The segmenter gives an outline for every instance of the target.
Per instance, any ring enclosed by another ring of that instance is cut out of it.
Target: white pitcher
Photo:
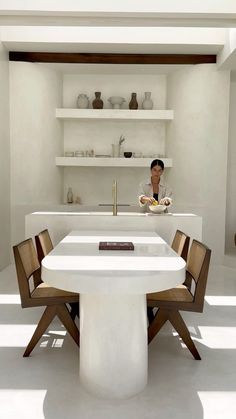
[[[151,98],[151,92],[145,92],[145,97],[142,103],[142,108],[146,110],[151,110],[153,107],[153,102]]]
[[[89,104],[89,99],[87,95],[85,94],[79,94],[77,100],[77,107],[80,108],[88,108]]]

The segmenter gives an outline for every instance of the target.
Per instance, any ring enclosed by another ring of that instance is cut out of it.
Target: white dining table
[[[42,260],[42,277],[43,281],[57,288],[80,293],[80,379],[85,388],[91,393],[103,398],[128,398],[142,391],[147,384],[148,366],[147,323],[146,294],[171,288],[183,282],[185,278],[185,261],[175,253],[167,243],[154,232],[132,231],[72,231]],[[134,250],[99,250],[99,241],[124,242],[128,241],[134,243]]]

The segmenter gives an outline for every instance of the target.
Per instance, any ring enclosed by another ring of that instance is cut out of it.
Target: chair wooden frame
[[[186,261],[187,261],[188,251],[189,249],[190,237],[179,229],[177,229],[171,245],[172,249],[180,256]],[[148,306],[147,311],[148,321],[150,325],[154,318],[153,308]]]
[[[51,238],[47,229],[46,229],[42,231],[37,235],[35,237],[35,241],[38,257],[38,259],[41,266],[42,259],[52,250],[53,250],[53,244]]]
[[[42,259],[53,249],[53,245],[48,229],[46,229],[37,234],[35,237],[35,241],[38,257],[38,259],[41,266]],[[77,315],[79,318],[79,304],[77,303],[72,303],[70,304],[71,308],[70,314],[73,320],[74,320]]]
[[[179,311],[183,311],[202,312],[203,310],[205,293],[211,254],[211,250],[206,246],[197,240],[193,240],[189,253],[186,269],[186,278],[184,284],[169,290],[150,294],[147,295],[147,305],[150,307],[157,307],[158,309],[153,320],[149,325],[148,330],[148,342],[150,343],[168,319],[192,354],[195,359],[200,360],[201,358],[191,337],[188,329]],[[191,291],[193,284],[195,288],[194,292]]]
[[[17,276],[21,300],[22,309],[23,308],[42,306],[47,306],[23,355],[24,357],[28,357],[44,333],[55,316],[57,315],[64,326],[79,347],[79,331],[76,325],[72,319],[66,305],[68,303],[78,303],[79,299],[79,295],[78,294],[61,290],[51,287],[41,281],[40,272],[40,266],[32,239],[30,238],[14,246],[13,247]],[[33,291],[30,290],[30,279],[33,278]]]
[[[177,229],[171,246],[174,251],[186,261],[187,261],[188,252],[189,248],[190,238],[188,235],[181,231],[182,230]]]

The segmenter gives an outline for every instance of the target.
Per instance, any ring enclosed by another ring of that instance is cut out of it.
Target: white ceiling
[[[171,54],[217,54],[219,68],[236,69],[236,6],[236,0],[198,0],[167,0],[160,2],[153,0],[120,0],[116,2],[108,0],[88,0],[81,2],[74,0],[35,0],[30,2],[25,0],[0,0],[0,39],[8,51],[74,52],[91,52]]]

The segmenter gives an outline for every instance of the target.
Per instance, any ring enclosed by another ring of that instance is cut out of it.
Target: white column
[[[147,380],[148,359],[147,358],[147,330],[146,295],[118,295],[110,294],[102,295],[80,294],[80,380],[88,391],[102,398],[128,398],[140,392],[146,386]]]

